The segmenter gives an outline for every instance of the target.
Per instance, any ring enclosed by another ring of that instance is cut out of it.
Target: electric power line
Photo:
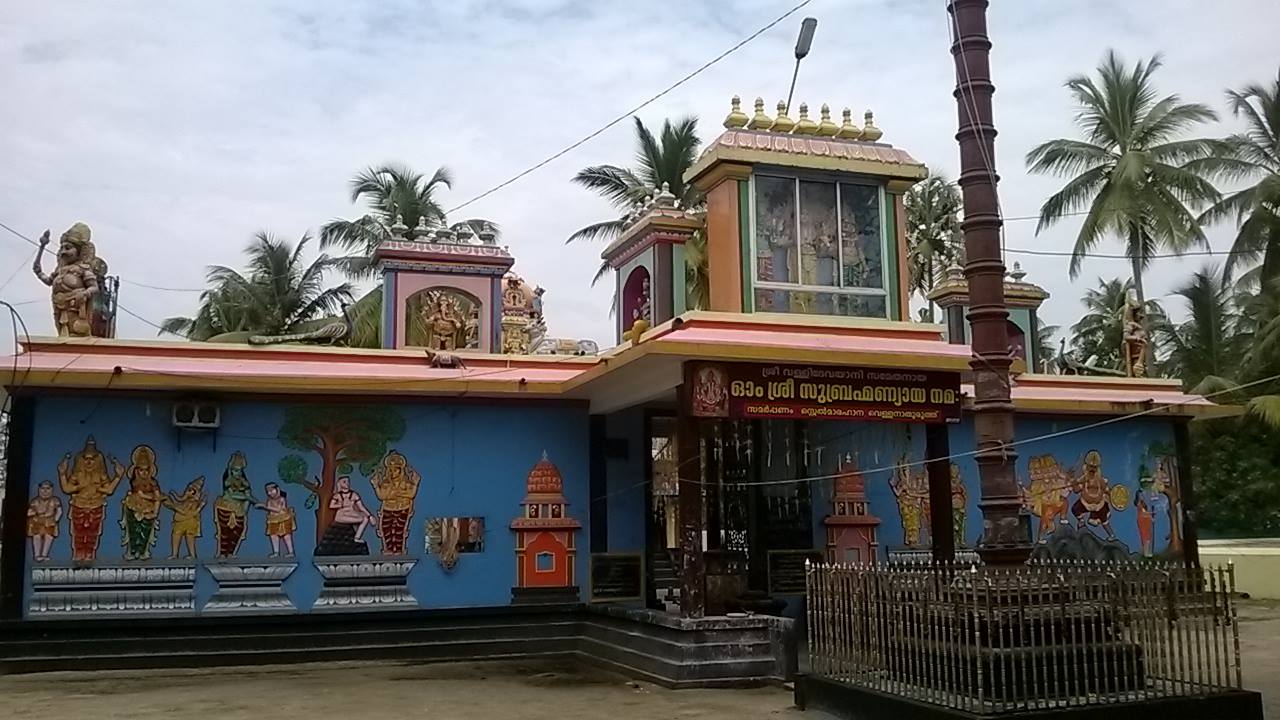
[[[695,77],[719,62],[809,4],[813,0],[804,0],[786,12],[712,59],[654,95],[577,141],[493,187],[448,210],[446,214],[451,214],[514,183],[595,138]]]

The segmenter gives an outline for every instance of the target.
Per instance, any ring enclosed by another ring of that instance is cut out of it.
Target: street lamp
[[[799,68],[801,61],[810,51],[817,24],[817,18],[809,17],[803,20],[795,48],[795,57],[796,61],[793,76],[787,98],[786,107],[790,109]]]

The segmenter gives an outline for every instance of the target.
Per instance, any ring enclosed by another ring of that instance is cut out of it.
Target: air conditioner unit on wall
[[[220,408],[218,404],[213,402],[188,400],[175,402],[172,407],[172,426],[181,428],[202,429],[212,429],[220,426]]]

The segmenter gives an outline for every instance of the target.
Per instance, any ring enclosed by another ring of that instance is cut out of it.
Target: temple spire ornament
[[[390,228],[393,240],[405,240],[407,231],[409,230],[408,226],[404,224],[402,217],[398,212],[395,216],[394,221]]]
[[[764,108],[765,104],[763,98],[757,97],[754,102],[754,114],[746,128],[753,130],[767,130],[773,125],[773,119],[765,112]]]
[[[820,109],[820,121],[816,130],[817,135],[825,137],[835,137],[838,133],[841,127],[832,120],[829,106],[824,103]]]
[[[739,96],[734,95],[731,100],[731,110],[729,114],[725,119],[723,124],[725,128],[732,129],[741,128],[747,126],[749,120],[747,116],[741,109],[741,100]]]
[[[795,125],[795,121],[787,116],[787,106],[785,102],[779,101],[777,107],[777,115],[769,129],[773,132],[785,133],[790,132]]]
[[[812,135],[817,133],[818,128],[818,124],[808,117],[808,105],[802,102],[799,107],[799,118],[792,130],[793,134],[804,135]]]
[[[861,138],[862,130],[852,122],[852,112],[850,108],[845,108],[842,113],[842,123],[836,135],[837,138],[855,140]]]
[[[883,136],[883,132],[879,128],[875,126],[873,114],[872,110],[867,110],[864,115],[864,125],[860,139],[872,142],[878,141]]]

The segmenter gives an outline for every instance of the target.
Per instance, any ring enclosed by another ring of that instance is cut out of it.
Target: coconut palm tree
[[[919,292],[927,301],[927,296],[952,262],[960,262],[962,246],[960,227],[961,196],[957,185],[940,176],[933,176],[913,186],[905,195],[907,235],[909,246],[909,287],[912,292]],[[929,300],[926,310],[922,315],[929,322],[933,321],[933,303]]]
[[[191,340],[243,342],[252,334],[275,335],[299,331],[305,323],[336,314],[342,305],[351,301],[351,286],[347,283],[325,288],[324,278],[325,272],[338,266],[335,260],[323,254],[309,264],[304,262],[303,255],[310,238],[306,233],[294,244],[260,230],[244,251],[248,259],[246,273],[224,266],[210,266],[207,272],[208,289],[201,296],[201,304],[194,317],[171,317],[161,323],[162,331],[183,336]]]
[[[1037,324],[1035,338],[1036,347],[1035,356],[1040,367],[1031,369],[1030,372],[1048,372],[1048,368],[1052,366],[1057,354],[1057,346],[1055,337],[1060,330],[1060,326]]]
[[[323,225],[320,234],[321,249],[336,247],[348,254],[334,260],[352,279],[363,280],[371,279],[376,271],[371,261],[374,250],[392,235],[391,229],[397,218],[409,228],[417,228],[420,222],[430,230],[442,229],[446,224],[445,210],[437,198],[442,188],[450,188],[454,179],[448,169],[441,167],[428,177],[404,165],[386,164],[361,170],[351,181],[351,202],[364,202],[369,210],[366,214],[353,220],[337,219]],[[460,221],[449,227],[456,232],[465,226],[474,234],[488,230],[496,235],[501,231],[497,224],[489,220],[476,218]]]
[[[1108,279],[1099,278],[1097,288],[1087,290],[1081,300],[1087,310],[1079,321],[1071,326],[1071,345],[1079,360],[1087,364],[1102,368],[1121,368],[1121,347],[1123,339],[1123,317],[1126,299],[1133,288],[1132,280]],[[1146,301],[1147,319],[1152,327],[1162,327],[1165,315],[1160,305],[1155,301]]]
[[[627,214],[635,203],[640,202],[664,184],[689,209],[703,201],[700,191],[684,182],[684,173],[694,163],[701,142],[697,134],[697,118],[685,116],[674,123],[667,119],[656,137],[639,118],[634,118],[637,151],[635,167],[629,168],[606,164],[583,168],[572,178],[573,182],[595,192],[611,202],[620,213],[619,217],[590,224],[573,233],[566,242],[599,241],[611,242],[623,231]],[[689,280],[697,280],[699,289],[692,293],[698,297],[705,294],[705,253],[696,253],[701,259],[701,268],[688,272]],[[607,262],[600,265],[593,279],[593,284],[606,275],[610,269]]]
[[[1233,116],[1244,118],[1247,126],[1244,132],[1226,138],[1227,157],[1207,159],[1196,163],[1231,180],[1252,182],[1247,187],[1228,194],[1203,214],[1201,220],[1206,223],[1224,219],[1234,219],[1239,229],[1225,267],[1226,277],[1230,277],[1235,269],[1262,260],[1257,277],[1249,279],[1254,282],[1280,277],[1280,71],[1270,85],[1251,84],[1239,90],[1226,90],[1226,97]]]
[[[1280,315],[1280,292],[1271,291],[1261,294],[1231,286],[1224,271],[1208,267],[1193,274],[1191,281],[1175,292],[1187,302],[1187,319],[1176,327],[1165,323],[1161,330],[1165,346],[1169,348],[1168,368],[1197,393],[1212,394],[1217,401],[1244,404],[1252,415],[1280,430],[1280,381],[1268,380],[1280,373],[1280,326],[1274,319]]]
[[[1072,215],[1083,213],[1084,219],[1075,243],[1069,269],[1072,279],[1078,276],[1084,256],[1108,234],[1122,239],[1132,267],[1133,286],[1140,301],[1145,301],[1143,274],[1153,254],[1159,251],[1181,252],[1195,245],[1208,245],[1195,209],[1218,202],[1221,197],[1197,162],[1224,154],[1223,142],[1186,137],[1194,128],[1217,117],[1211,109],[1200,103],[1185,103],[1177,94],[1159,97],[1152,78],[1162,62],[1159,55],[1128,68],[1114,51],[1109,50],[1097,69],[1097,77],[1073,76],[1065,84],[1079,107],[1074,121],[1084,136],[1080,139],[1054,139],[1035,147],[1025,158],[1030,172],[1070,176],[1067,184],[1042,204],[1037,233]]]

